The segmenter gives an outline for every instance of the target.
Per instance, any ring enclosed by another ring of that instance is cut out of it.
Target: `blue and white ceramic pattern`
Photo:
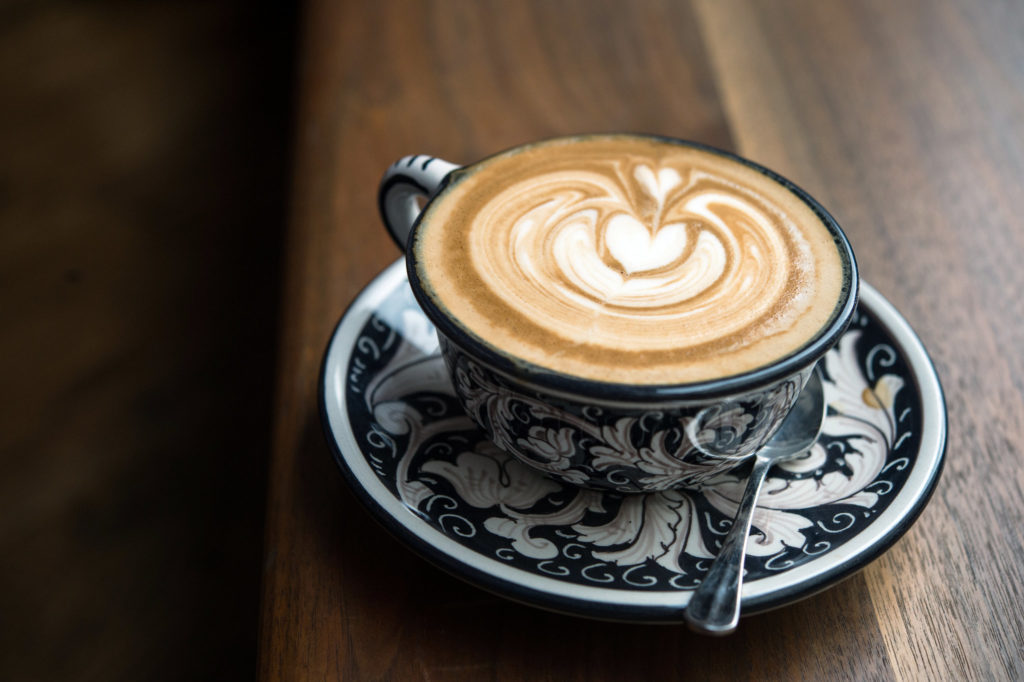
[[[497,448],[464,413],[454,393],[432,325],[415,303],[401,260],[385,270],[354,302],[334,333],[324,360],[321,394],[324,427],[340,468],[367,508],[401,539],[430,560],[469,581],[519,601],[575,614],[623,620],[678,622],[691,591],[701,580],[727,531],[746,479],[742,468],[687,488],[635,494],[583,489],[544,476]],[[827,587],[873,560],[901,536],[921,512],[938,480],[945,450],[946,420],[942,392],[933,367],[922,345],[898,312],[873,289],[862,284],[861,301],[852,325],[822,363],[829,411],[822,435],[806,457],[777,466],[770,474],[754,516],[743,589],[743,611],[748,614],[788,603]],[[562,435],[557,431],[535,437],[555,455]]]
[[[443,356],[449,367],[460,403],[499,449],[538,469],[576,485],[620,492],[644,492],[696,486],[738,465],[768,441],[793,406],[814,365],[754,391],[709,403],[618,404],[608,407],[542,390],[533,390],[485,367],[442,336],[438,337]]]
[[[516,154],[532,145],[505,151],[478,163],[462,167],[437,158],[419,155],[402,158],[385,172],[379,192],[379,206],[387,230],[406,253],[410,288],[425,315],[436,326],[442,355],[450,369],[455,395],[475,422],[500,449],[532,467],[573,485],[620,492],[648,492],[699,485],[742,464],[770,439],[789,412],[816,363],[839,340],[855,313],[859,278],[852,248],[836,221],[806,192],[768,169],[724,151],[691,142],[651,136],[628,136],[718,155],[769,177],[818,215],[835,244],[842,268],[843,285],[831,317],[809,341],[776,361],[750,371],[695,383],[652,385],[617,384],[570,375],[536,365],[496,347],[474,333],[431,296],[419,277],[417,241],[421,225],[437,204],[450,199],[453,188],[495,159]],[[418,199],[428,202],[421,214]]]

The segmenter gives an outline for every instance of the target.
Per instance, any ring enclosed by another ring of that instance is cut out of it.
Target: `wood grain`
[[[929,3],[695,2],[602,3],[310,3],[305,21],[293,194],[267,530],[260,668],[264,679],[609,679],[671,677],[703,679],[1018,679],[1024,676],[1024,623],[1018,607],[1024,576],[1022,358],[1014,349],[1024,348],[1021,192],[1024,158],[1024,8],[950,0]],[[948,393],[951,433],[946,473],[932,503],[909,534],[881,559],[839,586],[791,607],[748,618],[728,640],[707,640],[677,628],[594,622],[532,610],[463,585],[419,560],[373,525],[333,470],[316,415],[315,377],[333,323],[360,288],[397,255],[374,214],[376,179],[389,162],[407,153],[426,153],[464,162],[515,144],[551,135],[600,130],[640,130],[694,139],[738,151],[787,175],[821,199],[844,225],[859,256],[863,274],[903,311],[931,351]]]
[[[254,674],[274,356],[280,241],[283,234],[293,19],[287,6],[256,11],[247,3],[155,2],[33,0],[0,3],[0,504],[0,680],[162,680],[247,678]]]
[[[1019,196],[1024,133],[1020,31],[1024,15],[947,2],[924,5],[875,3],[827,6],[779,2],[769,12],[737,2],[703,3],[699,15],[708,35],[723,35],[739,26],[745,41],[709,41],[723,73],[739,73],[740,79],[722,78],[722,91],[744,152],[786,173],[821,198],[843,224],[858,253],[864,277],[876,285],[902,310],[929,348],[948,391],[951,433],[945,479],[928,511],[906,539],[863,574],[889,656],[901,679],[1018,679],[1022,676],[1020,607],[1021,511],[1021,358],[1012,348],[1021,348],[1020,256],[1024,253],[1024,230],[1008,204]],[[781,91],[789,108],[785,117],[752,116],[751,112],[768,109]],[[797,137],[813,141],[813,147],[780,143]],[[774,44],[783,48],[766,53],[756,48]]]

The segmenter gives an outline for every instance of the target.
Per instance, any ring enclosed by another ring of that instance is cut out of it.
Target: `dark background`
[[[0,552],[0,680],[253,678],[255,671],[259,586],[282,238],[286,212],[296,11],[286,4],[104,1],[84,2],[0,2]]]

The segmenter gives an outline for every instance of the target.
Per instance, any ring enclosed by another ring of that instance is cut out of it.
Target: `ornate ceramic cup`
[[[489,160],[518,152],[518,148],[463,167],[430,156],[408,156],[393,164],[384,175],[379,192],[379,208],[389,232],[406,254],[410,285],[422,309],[435,326],[457,396],[466,411],[499,447],[535,468],[578,486],[637,493],[679,487],[699,487],[705,480],[736,467],[767,442],[789,412],[818,360],[836,343],[855,313],[858,283],[857,266],[850,244],[834,219],[808,194],[774,172],[739,157],[694,143],[656,137],[659,142],[688,146],[726,157],[773,179],[812,210],[826,227],[839,250],[843,279],[840,299],[827,323],[807,342],[768,365],[722,378],[669,385],[630,384],[605,382],[542,367],[497,348],[476,335],[426,293],[418,272],[414,243],[421,217],[436,205],[451,200],[451,188]]]

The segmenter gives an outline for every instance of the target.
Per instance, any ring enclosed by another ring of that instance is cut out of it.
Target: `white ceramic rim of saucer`
[[[368,463],[348,420],[345,381],[354,343],[373,311],[407,279],[404,259],[397,260],[367,285],[352,303],[334,332],[325,355],[321,387],[322,410],[330,436],[335,440],[336,452],[351,474],[384,515],[450,561],[508,585],[510,597],[566,612],[566,601],[604,606],[602,613],[619,606],[632,610],[652,609],[652,620],[664,620],[654,612],[681,609],[688,601],[692,590],[634,590],[583,585],[533,573],[465,547],[415,514],[391,493]],[[874,288],[861,280],[860,303],[895,339],[919,391],[922,408],[921,441],[913,468],[896,497],[868,527],[844,544],[796,567],[743,584],[742,602],[774,602],[773,595],[782,595],[779,603],[765,604],[766,609],[801,599],[828,587],[876,558],[907,530],[907,517],[918,514],[932,491],[942,463],[946,437],[946,412],[941,386],[934,367],[922,343],[902,315]],[[544,597],[548,597],[555,603],[544,605]]]

